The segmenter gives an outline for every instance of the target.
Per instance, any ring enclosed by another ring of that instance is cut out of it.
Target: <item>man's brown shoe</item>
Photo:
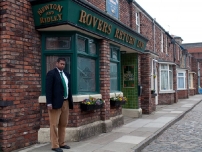
[[[70,147],[66,145],[62,146],[59,147],[65,149],[70,149]]]

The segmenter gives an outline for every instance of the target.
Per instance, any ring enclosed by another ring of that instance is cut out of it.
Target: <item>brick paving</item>
[[[156,140],[152,141],[149,145],[142,150],[142,152],[202,152],[202,102],[201,102],[197,105],[189,112],[179,121],[173,125],[159,136]]]

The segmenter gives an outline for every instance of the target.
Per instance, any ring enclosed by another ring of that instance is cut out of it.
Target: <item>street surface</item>
[[[202,152],[202,102],[200,102],[200,103],[184,116],[183,118],[168,129],[156,139],[141,151],[144,152]]]

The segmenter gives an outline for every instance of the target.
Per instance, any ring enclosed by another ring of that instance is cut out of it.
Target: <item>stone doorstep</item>
[[[66,128],[65,142],[66,141],[70,141],[77,142],[90,137],[103,133],[111,132],[113,128],[118,127],[124,124],[124,122],[123,115],[118,115],[120,116],[111,117],[110,120],[102,121],[98,121],[85,125],[78,127]],[[40,128],[38,132],[38,142],[41,143],[45,143],[50,142],[50,128]]]
[[[123,116],[129,117],[132,118],[138,118],[142,117],[142,109],[141,108],[137,109],[128,109],[122,108],[122,112]]]

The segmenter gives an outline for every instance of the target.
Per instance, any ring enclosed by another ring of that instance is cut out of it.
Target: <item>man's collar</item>
[[[59,73],[64,71],[62,70],[61,72],[56,66],[56,70],[57,69]]]

